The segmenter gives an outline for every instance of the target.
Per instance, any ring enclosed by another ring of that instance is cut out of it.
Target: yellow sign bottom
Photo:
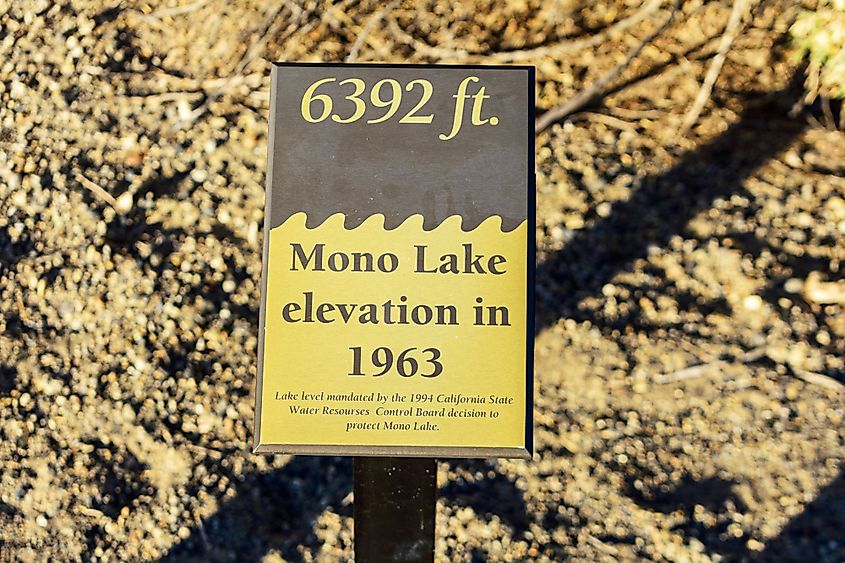
[[[314,229],[306,228],[306,216],[300,212],[270,231],[267,254],[263,350],[260,380],[256,451],[366,455],[416,455],[428,448],[496,450],[501,455],[525,455],[531,444],[526,444],[527,224],[503,233],[500,218],[493,216],[468,233],[462,230],[460,216],[450,217],[430,232],[422,229],[423,216],[412,216],[396,229],[385,230],[381,215],[373,215],[357,228],[345,229],[343,215],[336,214]]]

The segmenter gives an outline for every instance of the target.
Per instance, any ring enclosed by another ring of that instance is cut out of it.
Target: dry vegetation
[[[811,101],[819,95],[829,98],[845,98],[845,0],[820,0],[814,9],[800,13],[790,30],[800,56],[806,57],[808,61],[807,78],[807,98]]]
[[[443,560],[841,561],[845,558],[844,401],[845,359],[845,138],[811,122],[836,106],[789,119],[789,110],[802,96],[788,32],[802,8],[789,0],[709,1],[450,1],[340,2],[0,0],[0,560],[221,561],[337,560],[351,556],[351,473],[348,459],[251,455],[251,437],[264,172],[267,146],[268,60],[531,63],[538,68],[538,109],[565,108],[537,139],[538,273],[536,457],[532,462],[447,460],[441,463],[437,554]]]

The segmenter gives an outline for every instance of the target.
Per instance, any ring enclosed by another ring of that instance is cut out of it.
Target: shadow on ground
[[[757,556],[756,561],[769,563],[790,561],[799,562],[814,560],[833,560],[837,553],[841,556],[845,535],[845,474],[840,474],[838,478],[819,493],[814,501],[804,507],[803,511],[784,528],[778,537],[768,542],[762,552]],[[821,543],[818,538],[832,538],[828,543]]]
[[[302,557],[299,546],[315,550],[320,543],[314,532],[314,524],[321,513],[328,507],[337,513],[351,515],[351,506],[344,506],[343,502],[352,489],[352,466],[350,458],[296,456],[281,469],[270,473],[251,474],[238,484],[234,498],[222,500],[220,510],[194,527],[189,538],[172,549],[161,561],[165,562],[176,561],[237,561],[241,563],[257,562],[271,550],[278,550],[287,561],[300,561]]]
[[[715,199],[743,193],[742,183],[762,164],[785,149],[803,130],[802,123],[784,118],[788,102],[795,98],[788,89],[748,108],[734,125],[713,141],[682,157],[679,162],[665,173],[646,179],[630,198],[613,206],[612,214],[574,236],[561,251],[547,258],[537,269],[537,333],[565,317],[602,323],[577,308],[584,297],[596,295],[613,276],[647,254],[650,247],[665,245],[673,235],[683,233],[692,217],[711,206]],[[337,513],[351,515],[351,507],[342,504],[352,488],[350,462],[342,458],[295,457],[282,469],[272,473],[248,476],[237,488],[235,498],[224,500],[218,513],[194,527],[189,538],[172,549],[161,561],[199,561],[218,560],[257,561],[270,550],[277,549],[287,560],[302,560],[300,545],[313,550],[320,544],[314,533],[315,520],[329,506]],[[725,539],[724,530],[708,529],[693,523],[678,532],[699,539],[710,553],[722,555],[722,561],[798,561],[827,548],[816,545],[817,537],[835,537],[845,521],[845,488],[842,475],[828,487],[760,553],[749,552],[744,543]],[[481,461],[453,460],[452,465],[487,477],[447,483],[440,494],[450,504],[472,507],[479,514],[496,514],[513,529],[515,539],[524,535],[530,522],[523,491],[501,473],[489,478],[493,465]],[[635,501],[655,512],[691,511],[698,504],[717,510],[727,502],[738,502],[732,492],[733,483],[712,478],[705,480],[684,479],[672,491],[646,499],[629,490]],[[820,526],[830,530],[820,536]]]
[[[661,175],[647,178],[629,199],[616,203],[608,217],[598,221],[590,228],[579,231],[560,251],[547,258],[537,269],[537,310],[536,333],[564,318],[586,319],[576,306],[583,298],[600,293],[602,287],[617,273],[626,269],[637,259],[647,257],[649,248],[665,246],[673,236],[684,232],[688,224],[698,213],[711,207],[716,199],[744,193],[742,182],[765,162],[788,147],[805,128],[799,121],[786,119],[783,101],[786,95],[777,95],[766,104],[752,104],[728,130],[714,140],[683,156],[678,163]]]

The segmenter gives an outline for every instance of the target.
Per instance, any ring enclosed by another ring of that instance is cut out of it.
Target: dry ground
[[[669,2],[610,1],[402,2],[301,2],[0,0],[0,560],[184,561],[337,560],[352,555],[351,467],[348,459],[250,455],[267,121],[268,60],[342,60],[355,50],[359,61],[531,63],[538,68],[538,106],[543,110],[572,97],[612,68],[667,15]],[[437,554],[442,560],[844,561],[845,516],[843,405],[845,313],[837,297],[845,253],[845,138],[786,113],[798,98],[785,33],[799,6],[787,0],[755,1],[701,118],[686,137],[677,133],[727,23],[730,2],[689,0],[669,28],[616,79],[608,95],[538,136],[537,455],[531,462],[447,460],[440,464]]]

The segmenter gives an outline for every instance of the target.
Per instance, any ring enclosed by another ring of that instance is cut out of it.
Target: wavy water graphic
[[[309,218],[305,212],[299,212],[292,215],[281,224],[271,230],[294,227],[312,231],[325,228],[340,229],[349,232],[359,230],[380,230],[385,232],[408,231],[432,233],[439,230],[458,231],[465,232],[512,233],[519,230],[522,225],[526,224],[525,220],[516,224],[512,229],[504,230],[502,217],[498,215],[492,215],[480,222],[477,226],[465,229],[463,225],[465,219],[460,215],[451,215],[431,229],[425,229],[426,218],[421,214],[414,214],[409,216],[396,227],[385,227],[385,216],[379,213],[371,215],[358,224],[350,227],[346,227],[347,219],[343,213],[335,213],[315,225],[309,225]]]

